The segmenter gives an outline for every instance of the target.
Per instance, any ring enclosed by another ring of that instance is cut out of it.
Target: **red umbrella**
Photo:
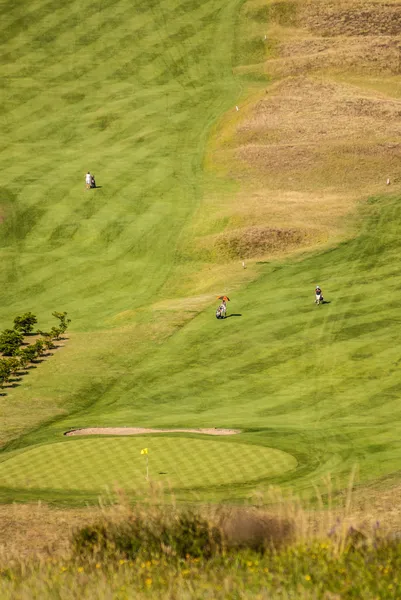
[[[230,301],[230,300],[227,296],[223,295],[222,296],[218,296],[217,298],[225,301]]]

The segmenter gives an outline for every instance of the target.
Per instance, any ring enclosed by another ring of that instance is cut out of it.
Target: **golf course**
[[[401,475],[401,264],[401,142],[401,76],[398,45],[401,28],[400,3],[382,0],[333,2],[318,0],[113,0],[57,2],[50,0],[0,2],[1,53],[0,252],[0,329],[11,328],[15,316],[31,311],[44,331],[53,325],[52,311],[66,311],[71,321],[67,332],[51,351],[0,390],[0,503],[41,501],[72,508],[94,503],[121,487],[129,496],[142,497],[152,481],[185,502],[243,503],[274,485],[309,497],[329,474],[337,492],[344,489],[353,470],[357,489],[398,486]],[[215,312],[222,294],[229,296],[226,319],[216,320]],[[148,428],[166,431],[123,436],[123,428]],[[84,187],[88,170],[96,176],[96,190]],[[321,286],[326,301],[317,307],[313,290]],[[233,435],[210,435],[199,430],[235,430]],[[88,427],[92,435],[64,435]]]

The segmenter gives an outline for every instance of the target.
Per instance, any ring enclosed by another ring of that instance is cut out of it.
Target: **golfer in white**
[[[86,188],[89,189],[91,184],[91,176],[90,172],[87,172],[86,177]]]

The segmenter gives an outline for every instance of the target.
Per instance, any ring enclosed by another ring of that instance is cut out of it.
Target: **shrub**
[[[62,333],[64,333],[64,332],[60,326],[60,328],[54,327],[52,327],[50,333],[50,334],[53,340],[54,339],[59,340]]]
[[[38,355],[36,346],[34,345],[28,345],[20,350],[19,352],[19,356],[20,360],[22,366],[26,366],[28,363],[33,362]]]
[[[15,356],[18,352],[20,346],[22,345],[24,337],[23,334],[12,329],[5,329],[0,335],[0,351],[3,355],[8,356]]]
[[[52,313],[52,317],[53,316],[59,320],[59,327],[61,331],[61,333],[63,333],[67,330],[68,326],[68,325],[71,321],[71,319],[67,319],[67,312],[58,312],[56,311]]]
[[[25,334],[32,332],[34,326],[37,322],[37,317],[30,312],[28,312],[20,316],[15,317],[14,322],[14,329],[21,331]]]
[[[85,527],[74,533],[72,540],[73,553],[78,556],[97,557],[106,557],[121,556],[132,559],[139,554],[150,557],[165,554],[179,558],[191,557],[208,559],[222,551],[222,537],[218,528],[210,525],[207,521],[192,513],[182,513],[172,520],[167,520],[162,516],[152,520],[146,521],[141,518],[131,517],[119,522],[106,521]]]
[[[220,530],[216,527],[211,525],[204,519],[192,513],[185,513],[180,515],[170,530],[166,530],[167,536],[166,542],[170,541],[170,546],[177,556],[182,557],[190,556],[196,558],[202,557],[208,559],[222,550],[222,536]]]
[[[50,332],[39,331],[40,335],[42,336],[42,340],[46,349],[49,350],[56,348],[56,345],[53,343],[54,335]]]
[[[144,529],[140,531],[138,524],[134,521],[116,523],[107,521],[83,527],[73,535],[72,542],[73,553],[78,556],[93,557],[106,557],[114,555],[121,555],[132,558],[136,556],[140,550],[146,533]]]
[[[39,357],[43,355],[45,352],[45,344],[43,340],[37,339],[33,345],[32,346],[36,351],[36,355]]]
[[[0,359],[0,387],[3,387],[4,384],[8,383],[9,380],[11,375],[11,368],[6,359],[2,359],[1,361]]]
[[[13,375],[17,374],[21,367],[20,361],[15,357],[11,357],[7,359],[3,359],[3,360],[7,365],[10,370],[10,373]]]

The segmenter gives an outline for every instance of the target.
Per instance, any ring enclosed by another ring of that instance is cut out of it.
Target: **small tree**
[[[60,337],[64,331],[59,327],[60,328],[54,327],[52,327],[50,333],[53,339],[59,340],[60,338]]]
[[[38,354],[35,345],[28,345],[20,350],[19,352],[19,356],[21,364],[21,365],[25,367],[28,363],[31,363],[37,358]]]
[[[3,355],[8,356],[15,356],[18,352],[20,346],[22,345],[24,337],[22,333],[15,331],[17,330],[7,329],[0,334],[0,351]]]
[[[38,332],[41,334],[43,343],[47,350],[53,349],[57,347],[55,345],[53,342],[54,337],[52,333],[41,331]]]
[[[63,333],[67,330],[68,326],[68,325],[71,321],[71,319],[67,319],[67,312],[64,311],[63,313],[56,311],[52,313],[52,317],[53,316],[59,320],[59,327],[61,331],[61,333]]]
[[[10,370],[11,375],[16,375],[20,369],[21,368],[20,361],[15,357],[9,357],[11,358],[3,359],[6,363],[7,365]]]
[[[37,318],[32,312],[28,312],[20,316],[15,317],[14,322],[14,329],[21,331],[25,334],[31,333],[35,324],[37,323]]]
[[[41,356],[44,354],[45,350],[45,345],[43,340],[37,339],[33,345],[32,346],[36,351],[36,356],[40,357]]]
[[[12,373],[12,369],[7,359],[1,359],[0,362],[0,387],[4,387],[4,384],[8,383]]]
[[[24,369],[28,364],[30,362],[26,355],[24,351],[26,349],[24,348],[25,349],[20,349],[17,355],[20,363],[21,368]]]

